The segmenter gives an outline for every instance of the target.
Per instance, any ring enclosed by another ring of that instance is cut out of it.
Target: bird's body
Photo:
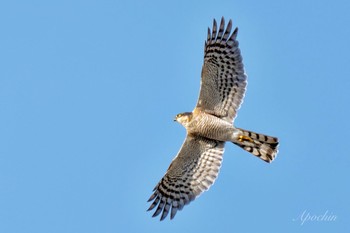
[[[170,213],[170,219],[174,217],[176,213],[210,187],[217,177],[221,166],[225,142],[231,142],[267,162],[271,162],[277,154],[278,138],[253,132],[235,127],[233,123],[244,97],[247,83],[247,77],[244,71],[241,54],[236,37],[238,32],[237,28],[231,33],[232,23],[231,19],[226,28],[224,18],[222,18],[219,29],[214,19],[212,31],[208,28],[208,36],[204,48],[204,62],[202,70],[201,87],[197,104],[193,111],[178,114],[174,119],[186,128],[187,136],[180,150],[170,165],[166,173],[154,189],[154,194],[148,199],[152,201],[149,211],[157,207],[153,217],[157,216],[162,212],[161,221]]]
[[[232,124],[228,122],[197,108],[187,117],[183,116],[189,122],[185,123],[178,121],[186,128],[187,134],[196,136],[196,135],[207,138],[219,141],[230,141],[234,140],[234,132],[236,131]]]

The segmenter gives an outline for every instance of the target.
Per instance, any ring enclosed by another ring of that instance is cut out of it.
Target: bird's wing
[[[205,42],[204,53],[204,62],[202,70],[201,84],[199,98],[196,107],[209,113],[231,122],[233,121],[242,102],[245,93],[247,82],[247,77],[244,71],[240,50],[236,39],[238,28],[236,28],[231,34],[232,25],[232,21],[230,20],[226,28],[224,18],[222,18],[218,32],[217,30],[217,24],[214,18],[212,33],[208,27],[208,36]]]
[[[218,175],[223,156],[225,143],[195,136],[187,135],[187,136],[179,152],[170,165],[166,173],[153,190],[154,192],[148,201],[153,201],[148,210],[151,210],[157,207],[152,217],[158,216],[161,212],[162,214],[160,220],[164,220],[170,211],[170,219],[174,218],[176,212],[192,201],[204,191],[208,190],[209,188],[214,182]]]

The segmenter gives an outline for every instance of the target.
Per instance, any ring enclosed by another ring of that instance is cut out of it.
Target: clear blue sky
[[[0,7],[0,233],[57,233],[174,232],[326,232],[350,232],[350,191],[349,184],[350,151],[349,147],[350,29],[350,1],[231,1],[137,1],[2,1]],[[236,120],[236,126],[280,137],[280,154],[272,164],[267,164],[232,144],[227,144],[222,168],[218,180],[211,189],[177,214],[173,221],[152,218],[146,202],[184,140],[185,129],[171,120],[177,113],[192,110],[197,100],[203,55],[203,46],[207,31],[213,18],[233,18],[233,24],[240,28],[238,37],[248,78],[248,89],[244,103]],[[300,217],[304,211],[315,217],[327,213],[336,217],[336,221],[306,221],[303,225]]]

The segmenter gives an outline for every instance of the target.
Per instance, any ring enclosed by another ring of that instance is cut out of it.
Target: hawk
[[[204,47],[204,63],[202,68],[200,92],[197,104],[192,112],[186,112],[176,115],[175,120],[186,128],[187,136],[180,150],[171,163],[165,175],[156,186],[153,193],[148,201],[153,201],[148,210],[156,209],[153,215],[155,217],[161,214],[160,220],[164,220],[170,211],[170,219],[173,219],[177,212],[192,201],[211,186],[217,178],[223,157],[225,142],[231,142],[235,144],[259,158],[269,163],[276,157],[278,150],[278,138],[234,127],[233,123],[244,97],[247,84],[247,78],[244,69],[237,39],[238,27],[231,33],[232,23],[231,19],[225,29],[225,21],[222,17],[219,29],[214,18],[212,32],[209,27]]]

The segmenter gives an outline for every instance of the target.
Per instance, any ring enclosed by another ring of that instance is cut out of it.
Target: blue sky
[[[350,232],[349,169],[350,163],[349,136],[349,70],[350,5],[348,1],[249,1],[176,1],[170,2],[161,1],[3,1],[0,6],[0,232],[74,233],[145,232],[314,232]],[[238,37],[248,78],[248,91],[235,123],[238,127],[278,136],[281,142],[279,155],[272,164],[267,164],[232,144],[227,144],[222,168],[218,179],[212,188],[178,213],[173,221],[151,218],[146,201],[180,147],[185,137],[184,127],[171,121],[177,113],[192,110],[197,100],[203,55],[203,47],[208,25],[222,16],[233,19],[233,25],[239,27]],[[316,217],[325,214],[336,217],[335,221],[302,221],[301,216],[304,212]]]

